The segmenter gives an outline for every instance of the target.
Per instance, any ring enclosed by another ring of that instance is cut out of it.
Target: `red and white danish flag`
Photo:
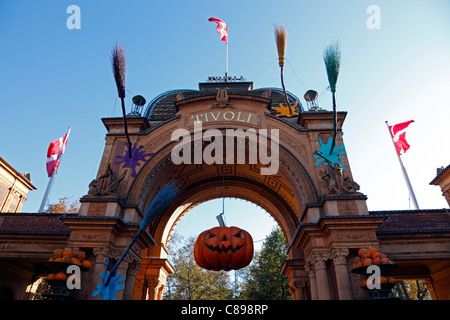
[[[46,164],[47,169],[48,177],[52,176],[54,170],[55,170],[55,174],[57,173],[60,162],[60,156],[64,153],[70,131],[62,137],[58,139],[51,142],[49,148],[48,148]]]
[[[219,19],[212,17],[208,19],[208,21],[217,23],[217,29],[216,29],[220,36],[221,37],[220,40],[225,41],[227,42],[228,38],[228,28],[225,22]]]
[[[393,140],[398,154],[401,155],[405,153],[410,147],[410,146],[407,142],[405,136],[407,127],[415,120],[411,120],[409,121],[408,121],[391,126],[389,126],[389,130],[391,134]]]

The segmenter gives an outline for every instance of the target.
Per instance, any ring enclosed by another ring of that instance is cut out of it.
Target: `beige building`
[[[450,166],[449,164],[446,168],[442,167],[437,169],[437,174],[435,178],[430,182],[430,185],[433,185],[440,186],[443,195],[446,199],[450,207]]]
[[[21,174],[10,165],[7,161],[0,157],[0,212],[20,212],[25,201],[26,201],[28,192],[32,190],[38,189],[31,183],[30,174],[28,173]]]

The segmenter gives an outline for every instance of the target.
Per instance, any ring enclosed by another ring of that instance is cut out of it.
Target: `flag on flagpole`
[[[47,169],[48,177],[50,177],[38,212],[40,213],[44,212],[44,208],[49,197],[50,191],[61,161],[62,156],[65,150],[65,149],[71,129],[70,126],[66,135],[60,138],[51,142],[47,152],[47,156],[46,165]]]
[[[46,165],[47,169],[48,177],[51,177],[53,173],[54,170],[56,175],[57,172],[59,167],[60,161],[60,157],[64,152],[67,142],[69,132],[62,137],[58,139],[51,142],[47,152],[47,156]]]
[[[415,121],[413,120],[409,120],[411,121],[408,121],[391,126],[389,126],[389,130],[398,154],[399,155],[401,155],[405,153],[410,147],[405,138],[406,130],[411,123]]]
[[[391,126],[389,126],[388,121],[385,122],[388,130],[390,133],[392,141],[397,153],[397,155],[402,172],[415,208],[418,210],[419,206],[413,190],[412,186],[405,168],[401,159],[401,154],[405,153],[409,149],[410,145],[407,142],[405,138],[406,131],[407,127],[415,120],[408,121]]]
[[[228,27],[225,22],[219,19],[212,17],[208,19],[208,21],[217,23],[217,29],[216,29],[221,38],[220,39],[220,40],[228,42]]]

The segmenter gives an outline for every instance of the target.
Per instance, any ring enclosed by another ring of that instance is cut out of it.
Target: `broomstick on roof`
[[[118,95],[121,100],[122,109],[124,124],[126,138],[128,142],[128,147],[129,145],[128,152],[129,158],[133,157],[131,152],[132,146],[128,132],[126,117],[125,104],[124,100],[125,98],[125,83],[126,67],[126,63],[125,54],[122,46],[116,43],[112,51],[112,55],[111,59],[114,77],[118,92]]]
[[[279,61],[279,65],[281,70],[281,82],[284,95],[291,117],[292,115],[292,111],[287,95],[284,83],[284,68],[285,52],[287,40],[287,32],[284,26],[275,26],[275,30],[274,30],[276,42]]]
[[[336,94],[336,85],[340,69],[341,59],[341,54],[340,47],[338,42],[334,42],[327,46],[324,51],[323,57],[326,68],[328,79],[330,85],[330,89],[332,93],[333,113],[333,137],[332,144],[330,150],[330,155],[331,155],[335,146],[335,142],[337,133],[337,117]]]

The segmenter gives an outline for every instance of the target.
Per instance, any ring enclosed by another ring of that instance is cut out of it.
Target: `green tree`
[[[266,238],[261,250],[256,254],[252,263],[244,273],[240,298],[248,300],[287,300],[292,298],[289,290],[288,278],[280,273],[282,263],[287,259],[286,248],[286,241],[280,228],[276,226]]]
[[[199,267],[196,263],[193,255],[193,251],[196,238],[190,238],[186,241],[179,235],[175,235],[171,240],[169,247],[169,254],[172,258],[171,263],[175,270],[173,274],[169,275],[167,281],[167,288],[164,295],[164,299],[169,300],[218,300],[229,299],[232,295],[230,277],[225,271],[218,272],[205,270]]]
[[[79,200],[77,200],[70,202],[70,200],[68,196],[64,196],[66,197],[61,198],[60,197],[58,202],[53,204],[49,204],[46,210],[44,211],[47,213],[78,213],[80,208],[80,204]]]
[[[397,281],[396,286],[392,290],[392,295],[399,298],[403,300],[431,300],[431,295],[424,281],[420,280],[404,280],[402,281]]]

